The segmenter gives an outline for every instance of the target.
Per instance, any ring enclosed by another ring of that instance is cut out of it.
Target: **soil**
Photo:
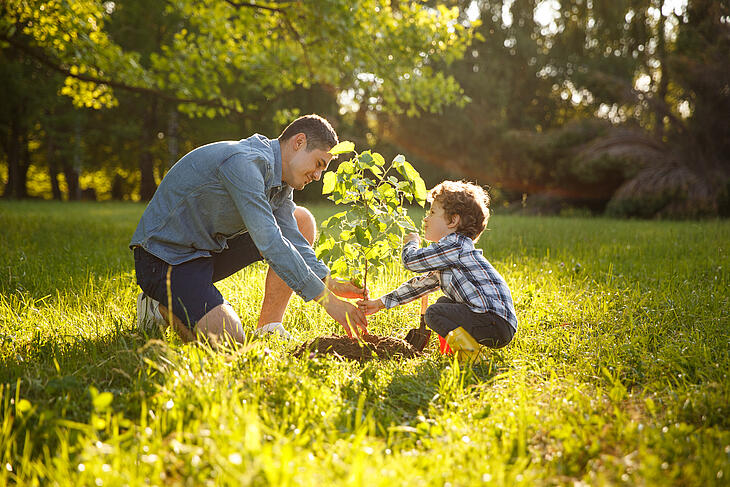
[[[401,339],[368,334],[362,337],[362,341],[353,340],[347,336],[338,336],[334,335],[319,337],[304,343],[295,349],[293,353],[296,357],[323,355],[330,354],[339,357],[363,362],[373,359],[395,359],[416,357],[419,353],[410,344]]]

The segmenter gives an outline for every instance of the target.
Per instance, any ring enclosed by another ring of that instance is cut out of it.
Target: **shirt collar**
[[[280,143],[278,139],[270,139],[272,150],[273,148],[274,160],[274,184],[277,186],[282,186],[286,184],[282,180],[282,159]]]

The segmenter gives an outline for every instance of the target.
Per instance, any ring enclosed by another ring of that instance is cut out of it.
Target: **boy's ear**
[[[457,228],[460,223],[460,215],[456,214],[450,217],[450,221],[447,225],[447,227],[452,228]]]

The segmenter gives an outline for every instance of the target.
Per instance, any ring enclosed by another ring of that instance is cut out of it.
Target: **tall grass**
[[[214,352],[199,346],[181,344],[174,335],[145,337],[135,329],[135,286],[131,253],[126,246],[144,207],[135,204],[0,202],[0,484],[39,485],[236,484],[271,485],[614,485],[727,485],[730,474],[730,293],[729,222],[661,222],[495,216],[479,245],[511,286],[521,326],[513,343],[478,366],[468,367],[438,355],[433,343],[425,356],[405,361],[344,362],[329,358],[295,359],[289,353],[295,344],[319,335],[342,332],[319,306],[293,298],[285,319],[294,344],[264,338],[234,350]],[[221,289],[250,331],[256,325],[266,269],[257,263],[221,283]],[[370,332],[401,336],[418,322],[417,302],[371,316]],[[408,277],[395,261],[371,287],[372,295],[386,292]],[[331,208],[313,208],[320,220]]]

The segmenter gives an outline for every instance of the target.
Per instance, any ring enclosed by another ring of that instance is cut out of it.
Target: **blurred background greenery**
[[[0,184],[5,198],[149,200],[166,171],[177,159],[198,145],[260,133],[274,138],[294,116],[316,112],[331,120],[341,138],[354,141],[359,151],[371,147],[390,157],[403,152],[431,186],[443,178],[465,178],[488,186],[500,211],[546,214],[608,214],[612,216],[690,218],[730,214],[730,4],[724,0],[471,0],[438,2],[385,0],[249,1],[192,1],[5,0],[0,6]],[[298,199],[316,200],[322,187],[312,184]]]

